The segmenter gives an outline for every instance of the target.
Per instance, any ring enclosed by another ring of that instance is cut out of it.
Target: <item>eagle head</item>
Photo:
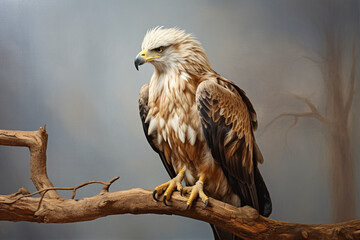
[[[176,28],[171,28],[155,27],[155,28],[148,30],[142,43],[142,50],[136,57],[134,62],[137,70],[138,70],[138,66],[148,62],[152,63],[159,72],[165,72],[172,69],[181,67],[186,69],[190,67],[189,71],[199,69],[207,70],[211,69],[208,59],[201,45],[192,35],[187,33],[183,30]]]

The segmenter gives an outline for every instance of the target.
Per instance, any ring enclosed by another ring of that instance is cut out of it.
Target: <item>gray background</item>
[[[14,0],[8,1],[0,0],[0,129],[36,130],[45,123],[49,134],[48,153],[48,174],[55,186],[73,186],[89,180],[108,180],[119,175],[121,179],[111,187],[112,191],[141,187],[150,189],[169,179],[157,155],[151,150],[143,134],[138,114],[137,98],[140,87],[150,79],[153,67],[149,64],[142,66],[139,72],[135,70],[133,62],[147,29],[160,25],[167,27],[178,26],[195,35],[203,45],[214,69],[225,77],[234,81],[247,92],[258,114],[260,128],[256,136],[265,159],[261,169],[273,199],[273,219],[306,223],[331,223],[331,205],[327,156],[326,134],[322,126],[313,119],[300,119],[298,125],[290,131],[285,142],[285,133],[293,119],[282,119],[263,133],[264,126],[275,116],[285,111],[301,112],[306,110],[305,106],[292,98],[288,93],[295,93],[310,98],[322,112],[324,107],[321,75],[317,67],[302,56],[317,57],[313,51],[322,47],[315,22],[327,13],[333,7],[341,12],[341,18],[346,24],[348,33],[359,27],[359,1],[267,1],[136,1]],[[88,222],[67,224],[49,224],[0,222],[0,239],[210,239],[212,235],[208,224],[176,216],[140,215],[122,215],[108,217]],[[29,178],[29,154],[27,149],[21,148],[0,146],[0,194],[11,194],[22,185],[31,191],[35,190]],[[355,159],[359,159],[359,128],[355,126],[359,121],[359,81],[354,101],[351,129],[354,143],[353,152]],[[89,186],[79,191],[79,197],[95,195],[100,191],[101,186]],[[60,192],[69,198],[70,193]]]

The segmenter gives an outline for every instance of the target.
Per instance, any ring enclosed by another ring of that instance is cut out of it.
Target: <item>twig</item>
[[[73,190],[72,196],[71,199],[75,199],[76,190],[85,186],[96,183],[104,185],[101,191],[101,193],[103,193],[108,192],[110,185],[114,182],[119,179],[119,176],[112,178],[109,182],[97,181],[99,180],[85,182],[77,186],[71,187],[53,187],[40,190],[33,193],[30,193],[23,195],[12,201],[6,202],[3,203],[8,204],[12,204],[25,197],[31,197],[35,195],[40,194],[41,195],[38,206],[37,210],[39,210],[41,206],[41,204],[46,193],[51,190]],[[14,196],[19,195],[19,193],[21,189],[16,193],[9,196]]]
[[[298,118],[303,117],[313,117],[326,126],[330,126],[330,121],[324,116],[320,113],[316,106],[307,98],[300,96],[296,94],[291,94],[294,98],[304,103],[309,107],[310,111],[311,112],[304,112],[298,113],[286,112],[278,115],[272,119],[269,123],[265,125],[261,133],[260,132],[260,136],[273,124],[280,119],[284,117],[294,117],[294,121],[293,122],[286,131],[286,137],[287,139],[288,132],[297,124],[298,120]]]
[[[302,58],[306,59],[316,64],[321,65],[322,63],[322,62],[311,57],[307,56],[303,56],[299,58]]]
[[[267,129],[277,121],[282,118],[285,117],[294,117],[294,121],[291,126],[290,128],[288,128],[286,132],[288,133],[293,126],[294,127],[297,123],[297,121],[299,117],[312,117],[313,115],[313,113],[311,112],[305,112],[301,113],[284,113],[280,114],[275,117],[268,123],[264,126],[262,132],[258,135],[260,136],[264,134]]]
[[[310,109],[313,114],[314,119],[315,118],[325,125],[328,125],[329,123],[328,119],[322,115],[314,104],[307,98],[300,96],[296,94],[292,94],[294,98],[295,98],[300,101],[306,104]]]

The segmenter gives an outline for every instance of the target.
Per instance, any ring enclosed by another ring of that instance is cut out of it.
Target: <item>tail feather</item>
[[[258,197],[259,207],[259,212],[262,216],[269,217],[272,211],[272,204],[271,200],[270,195],[263,179],[257,167],[255,169],[255,183]]]
[[[264,181],[262,176],[257,166],[257,163],[263,163],[263,157],[259,148],[255,142],[254,151],[254,177],[256,189],[256,193],[258,198],[259,213],[263,216],[267,217],[271,214],[272,210],[272,204],[269,192]],[[232,233],[228,232],[221,228],[213,225],[211,225],[213,232],[215,240],[244,240],[237,236]]]
[[[256,143],[255,142],[254,151],[254,177],[258,199],[259,213],[263,216],[267,217],[271,214],[272,210],[272,204],[269,192],[264,181],[262,176],[257,166],[257,162],[261,163],[264,161],[260,150]]]

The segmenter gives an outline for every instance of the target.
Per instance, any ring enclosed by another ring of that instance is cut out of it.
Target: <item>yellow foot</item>
[[[169,201],[171,197],[171,196],[175,189],[179,191],[180,191],[181,196],[183,192],[183,187],[181,183],[184,177],[184,169],[181,169],[181,170],[176,177],[167,182],[156,187],[154,191],[153,192],[153,197],[156,201],[160,201],[156,197],[164,193],[163,201],[166,206],[170,206],[167,203],[167,201]]]
[[[200,178],[196,183],[194,186],[189,187],[185,187],[183,191],[185,193],[191,192],[187,202],[186,209],[187,212],[191,207],[194,201],[199,197],[201,197],[200,198],[204,204],[203,209],[204,209],[208,206],[209,202],[208,196],[206,196],[203,190],[203,183],[204,185],[203,179],[201,176]]]

